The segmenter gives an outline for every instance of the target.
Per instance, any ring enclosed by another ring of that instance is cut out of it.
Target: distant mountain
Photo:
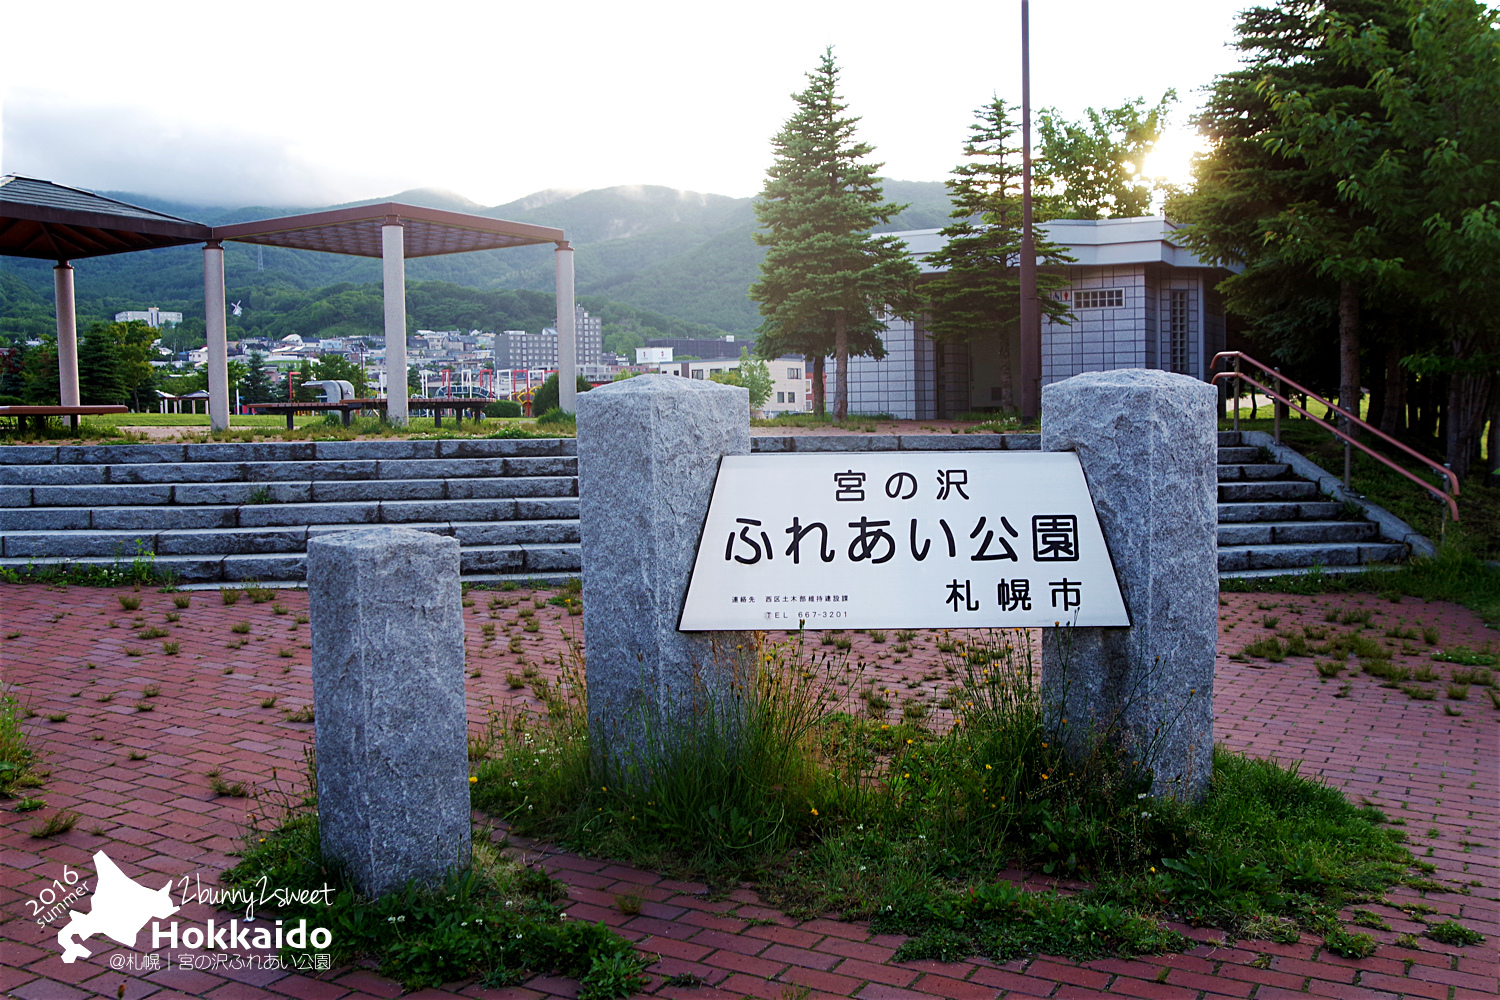
[[[319,208],[199,207],[127,192],[100,192],[109,197],[213,225],[388,201],[394,201],[564,229],[575,249],[577,292],[745,337],[752,334],[761,319],[747,295],[765,251],[754,244],[753,200],[646,185],[628,185],[578,192],[551,188],[489,209],[451,191],[426,188],[400,192],[388,197]],[[201,254],[194,246],[80,261],[75,277],[81,312],[88,304],[96,314],[154,305],[202,316]],[[231,300],[268,286],[310,289],[345,282],[379,282],[381,275],[379,260],[237,244],[226,245],[226,282]],[[553,250],[549,247],[524,247],[409,260],[408,279],[445,281],[478,289],[554,290]],[[950,205],[942,182],[886,180],[887,198],[908,205],[883,231],[937,227],[945,224]],[[0,258],[0,268],[49,293],[52,280],[48,263]]]

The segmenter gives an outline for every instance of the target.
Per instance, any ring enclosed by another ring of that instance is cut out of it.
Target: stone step
[[[240,505],[271,506],[282,504],[401,500],[457,500],[577,496],[576,477],[521,477],[440,479],[380,479],[341,481],[178,483],[80,486],[0,486],[0,508],[55,507]]]
[[[171,484],[245,482],[256,483],[306,481],[424,480],[461,478],[540,477],[576,477],[577,459],[571,456],[322,461],[214,462],[151,464],[79,465],[0,465],[0,486],[77,486],[119,484]]]
[[[343,503],[279,503],[251,505],[139,506],[0,508],[0,532],[48,532],[77,530],[157,532],[190,529],[291,527],[309,525],[399,524],[440,521],[467,522],[498,522],[578,519],[577,497],[540,497],[460,500],[347,502]]]
[[[305,579],[305,552],[285,553],[212,555],[157,555],[151,562],[158,571],[169,572],[186,584],[269,582],[281,584],[298,583]],[[520,579],[535,576],[576,576],[580,570],[580,550],[578,545],[496,545],[460,549],[461,568],[467,578],[470,569],[477,573],[501,574]],[[58,564],[109,566],[119,561],[113,558],[60,556],[40,558],[0,558],[0,567],[15,569]]]
[[[429,440],[378,440],[295,442],[223,442],[176,444],[48,445],[0,447],[0,465],[62,465],[175,464],[207,462],[285,462],[577,456],[576,440],[567,438],[526,439],[456,438]]]
[[[1229,464],[1221,462],[1217,467],[1218,482],[1261,481],[1276,480],[1291,474],[1290,466],[1285,464],[1247,464],[1243,463]]]
[[[1217,443],[1219,447],[1239,447],[1242,443],[1242,436],[1240,431],[1219,431],[1217,434]]]
[[[1291,502],[1260,501],[1256,502],[1220,502],[1217,506],[1219,523],[1310,521],[1329,521],[1338,519],[1343,511],[1342,504],[1329,501],[1313,501]]]
[[[1406,558],[1406,547],[1400,544],[1379,542],[1357,543],[1327,543],[1220,547],[1218,553],[1220,573],[1235,573],[1248,570],[1283,569],[1304,569],[1317,566],[1357,566],[1362,564],[1389,561]]]
[[[36,531],[8,532],[0,537],[0,557],[24,558],[71,557],[132,557],[145,554],[168,555],[218,555],[304,552],[309,537],[375,525],[303,525],[274,527],[150,531]],[[407,522],[401,526],[456,537],[463,546],[482,546],[537,544],[575,544],[580,540],[577,520],[535,520],[494,522]]]
[[[1218,529],[1218,543],[1220,547],[1255,546],[1335,542],[1368,542],[1378,538],[1378,526],[1368,521],[1291,521],[1287,522],[1260,522],[1221,524]]]
[[[1278,481],[1221,483],[1218,488],[1219,502],[1254,501],[1284,501],[1314,499],[1322,496],[1315,484],[1304,480],[1280,480]]]
[[[1219,447],[1218,452],[1218,463],[1223,464],[1246,463],[1255,463],[1261,459],[1261,449],[1256,447],[1247,447]]]

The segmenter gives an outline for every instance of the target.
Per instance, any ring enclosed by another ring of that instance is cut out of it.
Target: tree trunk
[[[821,355],[807,359],[812,374],[814,414],[820,418],[826,415],[825,358]]]
[[[1387,435],[1398,436],[1406,430],[1406,399],[1407,373],[1400,364],[1401,352],[1400,345],[1388,345],[1385,354],[1385,369],[1384,373],[1385,399],[1378,427]]]
[[[1493,379],[1491,375],[1454,372],[1449,378],[1448,405],[1446,409],[1446,462],[1461,482],[1468,477],[1472,469],[1476,466],[1485,419],[1489,412]]]
[[[843,310],[837,310],[834,317],[835,333],[835,356],[837,368],[836,379],[836,396],[834,416],[835,421],[844,421],[848,416],[848,366],[849,360],[846,316]]]
[[[1342,409],[1358,419],[1360,412],[1360,304],[1358,287],[1351,280],[1343,280],[1340,286],[1339,312],[1340,370],[1339,404]],[[1355,436],[1353,427],[1344,427],[1346,433]]]
[[[1491,477],[1500,473],[1500,391],[1492,384],[1487,443],[1487,459],[1488,473]]]

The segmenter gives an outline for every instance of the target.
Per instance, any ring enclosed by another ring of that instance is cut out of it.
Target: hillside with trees
[[[756,279],[764,249],[755,245],[752,200],[648,186],[622,186],[583,192],[545,191],[487,209],[450,192],[423,189],[401,192],[384,199],[564,229],[576,250],[577,293],[593,312],[612,302],[618,315],[633,309],[632,329],[691,329],[670,335],[753,337],[760,320],[746,290]],[[351,290],[381,282],[379,260],[231,243],[224,248],[228,300],[241,302],[245,313],[230,321],[243,329],[260,328],[255,312],[270,310],[286,325],[301,322],[287,317],[315,301],[340,299],[302,314],[302,320],[327,313],[340,333],[363,326],[363,298]],[[554,259],[551,247],[539,246],[408,260],[408,283],[441,282],[488,294],[542,293],[548,301],[515,298],[493,307],[455,293],[442,300],[413,301],[408,311],[416,329],[466,326],[462,316],[494,315],[494,323],[467,325],[500,329],[503,316],[520,316],[510,328],[538,329],[553,319]],[[153,305],[185,313],[185,328],[202,330],[202,256],[199,247],[189,246],[78,261],[75,280],[80,323],[111,319],[115,312]],[[51,264],[5,257],[0,266],[0,336],[39,335],[51,328]],[[295,208],[241,207],[203,208],[125,192],[101,192],[120,200],[214,225],[346,206]],[[892,197],[912,205],[881,228],[893,230],[939,226],[949,210],[942,183],[887,181]],[[42,311],[15,286],[17,280],[41,298]]]

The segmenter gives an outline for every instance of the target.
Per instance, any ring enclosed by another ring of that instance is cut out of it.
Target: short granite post
[[[1132,622],[1129,628],[1044,629],[1043,639],[1043,698],[1070,734],[1115,727],[1153,773],[1153,794],[1201,799],[1212,775],[1213,683],[1218,624],[1217,515],[1217,390],[1190,376],[1133,369],[1083,374],[1043,388],[1042,450],[1078,452]]]
[[[677,628],[721,456],[749,454],[749,403],[746,389],[667,375],[644,375],[602,386],[577,397],[578,455],[584,620],[590,737],[598,760],[611,767],[630,763],[661,735],[684,731],[683,706],[731,703],[730,674],[714,657],[716,633],[680,633]]]
[[[307,575],[310,603],[320,837],[324,855],[341,860],[360,891],[374,897],[404,888],[409,880],[430,884],[469,862],[471,825],[464,684],[464,643],[457,539],[409,529],[384,527],[340,532],[308,540]]]

